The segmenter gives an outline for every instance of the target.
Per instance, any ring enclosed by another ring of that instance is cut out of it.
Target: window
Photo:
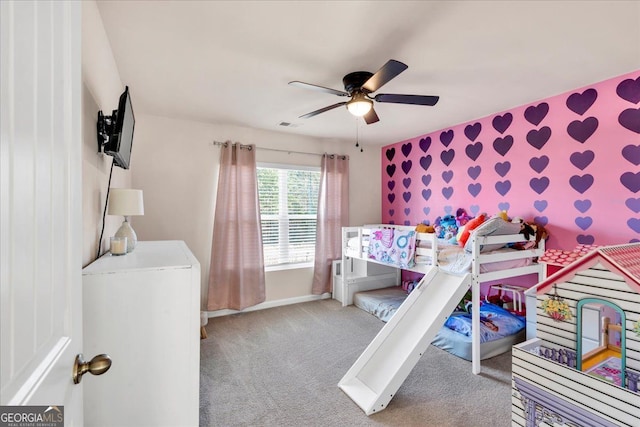
[[[257,168],[258,189],[260,208],[264,258],[266,267],[284,266],[294,264],[312,264],[314,259],[315,251],[317,208],[320,174],[320,169],[311,167],[260,164]]]

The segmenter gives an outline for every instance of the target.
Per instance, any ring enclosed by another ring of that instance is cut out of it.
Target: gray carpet
[[[344,308],[333,299],[310,302],[210,319],[207,327],[208,339],[201,341],[200,426],[207,426],[453,426],[511,426],[511,352],[482,362],[482,375],[472,375],[470,363],[432,346],[427,350],[385,410],[369,417],[337,387],[339,381],[382,327],[383,323],[373,316],[352,306]]]

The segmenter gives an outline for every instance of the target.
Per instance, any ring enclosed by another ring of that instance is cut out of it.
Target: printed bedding
[[[372,239],[373,245],[369,242],[368,258],[394,265],[402,264],[402,268],[409,268],[416,264],[424,264],[429,265],[433,264],[430,256],[415,255],[415,232],[406,248],[399,248],[397,243],[400,232],[393,233],[394,230],[382,229],[377,238]],[[438,243],[438,266],[442,269],[451,273],[458,274],[470,272],[473,261],[473,254],[458,245],[451,244],[439,238]],[[488,272],[527,266],[533,263],[533,258],[523,258],[514,260],[486,263],[480,265],[480,274]],[[359,250],[359,242],[357,238],[351,238],[347,243],[347,247],[355,251]],[[494,254],[515,251],[517,249],[506,248],[501,248],[484,252],[484,254]]]
[[[369,237],[368,254],[369,259],[371,259],[404,268],[409,268],[413,267],[414,263],[416,232],[412,230],[403,230],[388,228],[382,229],[374,229]]]
[[[522,317],[514,315],[498,306],[484,302],[481,306],[480,314],[481,318],[481,331],[480,335],[481,347],[481,360],[498,355],[510,350],[511,346],[525,340],[525,321]],[[432,344],[457,356],[468,360],[472,360],[471,339],[471,314],[464,312],[454,312],[447,320],[434,339]],[[354,295],[354,305],[376,316],[384,322],[388,322],[397,309],[406,298],[407,292],[400,287],[392,287],[363,292],[359,292]]]

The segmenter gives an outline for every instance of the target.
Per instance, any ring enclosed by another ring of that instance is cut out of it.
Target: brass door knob
[[[73,380],[74,384],[79,384],[83,375],[87,372],[89,372],[93,375],[100,375],[108,371],[111,366],[112,360],[107,354],[101,354],[94,357],[88,362],[85,362],[82,354],[77,354],[73,368]]]

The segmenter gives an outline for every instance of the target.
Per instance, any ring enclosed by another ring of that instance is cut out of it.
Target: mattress
[[[406,298],[407,294],[401,287],[391,287],[369,291],[355,293],[353,301],[355,306],[374,315],[384,322],[389,321],[397,309]],[[443,325],[432,342],[433,345],[459,357],[472,361],[472,350],[471,337],[457,332]],[[489,341],[481,342],[480,347],[481,359],[490,358],[511,350],[512,346],[525,340],[527,331],[523,329],[517,333],[501,338]]]
[[[431,344],[450,353],[469,361],[472,361],[472,348],[471,337],[459,333],[452,330],[444,325],[437,334]],[[526,328],[514,334],[494,340],[481,342],[480,347],[481,360],[493,357],[504,353],[511,350],[512,346],[525,341],[526,337]]]
[[[369,291],[354,293],[353,302],[355,306],[377,317],[384,322],[388,322],[399,306],[403,303],[407,296],[407,292],[402,289],[402,287],[398,286],[373,290]]]

